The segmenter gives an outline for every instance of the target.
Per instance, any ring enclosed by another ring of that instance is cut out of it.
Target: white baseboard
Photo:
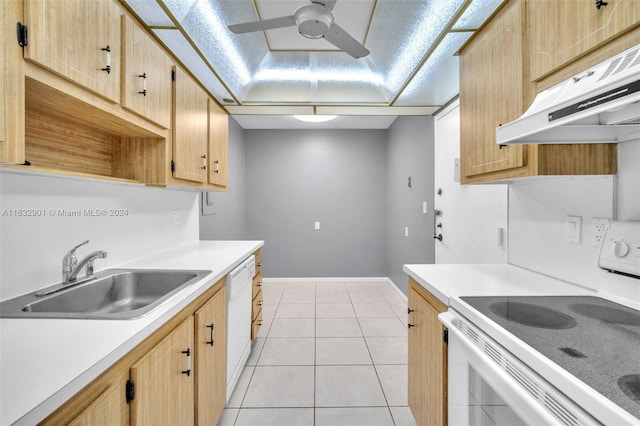
[[[263,282],[267,283],[270,282],[281,282],[285,283],[290,282],[348,282],[352,283],[363,282],[387,282],[391,287],[403,300],[407,301],[407,297],[395,284],[390,278],[386,277],[316,277],[318,278],[310,277],[300,277],[298,278],[263,278]]]

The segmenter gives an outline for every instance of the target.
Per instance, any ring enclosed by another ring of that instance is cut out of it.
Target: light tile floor
[[[416,426],[407,404],[407,303],[387,282],[290,282],[286,283],[264,282],[263,287],[263,324],[252,349],[252,353],[222,416],[218,426]]]

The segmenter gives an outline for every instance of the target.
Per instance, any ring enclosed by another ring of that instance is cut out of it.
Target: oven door
[[[506,425],[510,426],[523,425],[595,425],[600,424],[519,360],[452,310],[439,315],[439,319],[448,329],[448,420],[450,426],[487,425]]]

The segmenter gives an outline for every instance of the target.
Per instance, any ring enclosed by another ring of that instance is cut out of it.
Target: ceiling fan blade
[[[337,24],[333,23],[330,28],[329,33],[325,35],[325,39],[343,51],[355,58],[361,58],[366,56],[371,52],[339,26]]]
[[[292,15],[288,16],[275,18],[258,21],[229,25],[228,28],[234,33],[239,34],[281,28],[292,26],[296,25],[295,17]]]
[[[333,10],[337,1],[338,0],[311,0],[311,3],[321,4],[328,8],[329,10]]]

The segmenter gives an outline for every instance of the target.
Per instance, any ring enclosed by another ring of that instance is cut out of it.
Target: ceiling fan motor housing
[[[294,16],[300,34],[309,39],[316,39],[324,37],[329,31],[334,19],[333,15],[329,9],[323,5],[319,4],[310,4],[297,9]]]

